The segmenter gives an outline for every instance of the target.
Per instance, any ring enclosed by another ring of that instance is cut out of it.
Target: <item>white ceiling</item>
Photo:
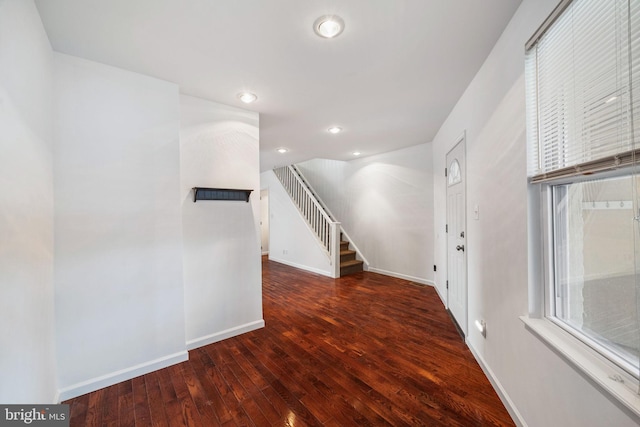
[[[261,170],[318,157],[342,160],[352,159],[355,150],[366,156],[431,141],[447,116],[479,68],[522,0],[100,0],[35,0],[52,46],[55,50],[177,83],[182,93],[260,112]],[[344,32],[336,39],[321,39],[313,33],[312,26],[316,18],[326,14],[339,14],[346,23]],[[243,89],[258,94],[258,101],[248,107],[235,97]],[[344,132],[336,136],[325,131],[332,125],[343,126]],[[291,150],[283,156],[275,150],[283,146]]]

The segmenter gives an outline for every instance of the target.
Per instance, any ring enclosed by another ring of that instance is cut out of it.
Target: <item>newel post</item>
[[[330,250],[332,269],[332,278],[340,278],[340,227],[341,223],[337,222],[331,222],[330,232],[330,236],[331,252]]]

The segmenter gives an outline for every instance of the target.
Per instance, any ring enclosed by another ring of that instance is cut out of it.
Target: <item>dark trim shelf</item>
[[[194,203],[198,200],[214,200],[237,201],[242,201],[249,202],[250,195],[253,190],[237,189],[206,188],[204,187],[193,187],[194,195]]]

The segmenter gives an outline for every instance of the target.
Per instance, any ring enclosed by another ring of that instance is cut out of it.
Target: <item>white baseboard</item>
[[[429,280],[408,275],[375,268],[369,266],[368,268],[364,268],[363,270],[402,279],[425,285],[435,287],[434,283]],[[281,263],[293,267],[325,276],[332,277],[330,272],[314,268],[299,264],[286,260],[270,257],[270,261]]]
[[[372,267],[368,267],[368,271],[388,276],[402,279],[422,284],[430,286],[434,286],[433,282],[429,280],[408,275],[389,271]]]
[[[268,255],[269,253],[269,251],[262,251],[261,255],[264,256],[264,255]]]
[[[128,380],[184,361],[188,360],[188,351],[181,351],[176,353],[120,370],[75,384],[58,390],[56,402],[67,400],[126,380]]]
[[[190,350],[214,343],[229,338],[264,327],[265,323],[263,319],[235,327],[222,331],[195,339],[187,341],[187,349]]]
[[[494,389],[515,423],[520,427],[527,427],[527,424],[502,386],[495,376],[493,372],[486,364],[483,358],[475,350],[468,340],[465,341],[468,347],[483,371],[491,383]]]
[[[269,260],[272,261],[287,265],[292,267],[311,272],[332,278],[331,272],[318,269],[299,264],[286,260],[270,257]]]

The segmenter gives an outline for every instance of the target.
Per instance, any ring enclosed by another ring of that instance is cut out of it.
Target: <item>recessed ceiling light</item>
[[[282,148],[278,148],[277,151],[278,152],[282,154],[286,153],[287,151],[288,153],[288,149],[287,149],[283,147]]]
[[[607,104],[608,104],[614,101],[618,98],[617,96],[613,96],[611,97],[604,102]]]
[[[318,18],[314,23],[314,30],[317,35],[324,38],[333,38],[341,34],[344,29],[345,25],[343,19],[336,15],[326,15]]]
[[[257,100],[257,96],[253,93],[249,92],[242,92],[237,95],[239,99],[243,102],[248,104],[253,102]]]
[[[333,134],[336,134],[341,132],[343,128],[335,126],[334,127],[330,127],[327,131]]]
[[[358,156],[362,154],[360,153],[362,152],[356,151],[352,153],[354,156]]]

